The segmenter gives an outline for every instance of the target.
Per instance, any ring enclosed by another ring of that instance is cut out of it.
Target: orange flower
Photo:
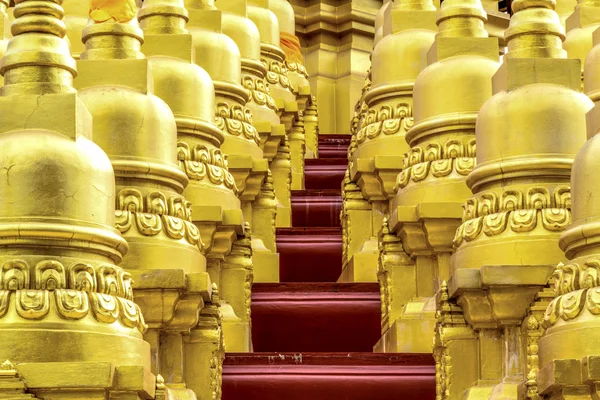
[[[91,19],[98,23],[113,21],[122,23],[130,21],[136,17],[137,11],[135,0],[90,0],[90,8],[89,15]]]

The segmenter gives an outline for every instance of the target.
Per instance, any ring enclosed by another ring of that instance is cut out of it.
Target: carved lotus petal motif
[[[444,146],[444,157],[447,158],[459,158],[464,157],[463,145],[460,141],[456,139],[452,139],[452,140],[447,141]]]
[[[122,298],[118,298],[121,321],[124,325],[132,328],[138,326],[140,312],[137,305],[132,301]]]
[[[382,123],[383,122],[376,122],[366,126],[365,132],[366,134],[366,138],[372,139],[378,136],[381,131]],[[362,141],[358,138],[356,139],[359,139],[359,143]]]
[[[475,166],[475,158],[467,157],[461,157],[455,159],[456,172],[463,176],[467,176],[473,169]]]
[[[378,115],[377,110],[373,109],[369,109],[364,117],[364,123],[368,124],[369,125],[378,122]]]
[[[426,162],[422,163],[418,164],[411,167],[412,173],[412,179],[415,183],[416,182],[424,180],[427,176],[429,172],[430,163]]]
[[[69,270],[69,278],[70,288],[86,292],[92,292],[96,291],[96,278],[94,268],[89,264],[79,263],[72,266]]]
[[[105,294],[115,296],[122,295],[122,288],[120,284],[119,275],[120,268],[113,265],[105,265],[97,268],[97,279],[99,288],[99,292]]]
[[[143,211],[143,197],[140,191],[136,189],[131,188],[127,188],[120,191],[117,197],[117,210],[120,210],[132,212],[138,212]]]
[[[86,316],[89,311],[89,299],[87,293],[82,291],[65,289],[59,289],[55,291],[55,299],[58,311],[61,316],[67,319],[73,319],[77,320]]]
[[[136,224],[139,231],[141,234],[149,236],[154,236],[161,232],[162,228],[161,217],[158,215],[147,213],[136,213],[135,216]]]
[[[560,297],[560,314],[565,321],[577,317],[582,310],[585,305],[585,301],[587,289],[583,289],[568,293]]]
[[[585,266],[583,271],[580,277],[580,288],[590,288],[600,286],[600,279],[599,281],[600,273],[600,260],[592,259],[585,262]]]
[[[482,227],[482,222],[483,218],[479,217],[468,221],[463,224],[464,228],[463,234],[466,241],[472,241],[478,236],[481,231]]]
[[[0,272],[0,289],[5,290],[12,290],[12,291],[25,289],[29,289],[29,273],[30,273],[28,264],[24,261],[20,260],[11,260],[4,263]]]
[[[424,160],[427,161],[434,161],[440,159],[442,156],[442,150],[441,146],[437,143],[430,143],[426,148],[424,154]]]
[[[401,120],[397,119],[391,119],[383,121],[382,122],[382,132],[386,135],[393,135],[399,132],[401,127],[402,127]]]
[[[177,158],[179,161],[190,160],[191,158],[191,152],[188,144],[182,141],[178,141],[177,144]]]
[[[35,265],[35,289],[42,290],[52,290],[66,288],[66,272],[64,267],[60,262],[53,260],[44,260]]]
[[[50,292],[46,290],[20,290],[16,292],[16,310],[18,315],[26,319],[41,319],[48,314],[50,305],[49,294]]]
[[[490,193],[485,193],[481,195],[480,200],[478,211],[479,215],[485,215],[492,214],[498,212],[498,208],[497,195],[492,192],[488,192]]]
[[[553,208],[548,209],[544,209],[541,211],[542,217],[542,221],[543,225],[547,230],[552,231],[563,231],[571,222],[571,214],[569,210],[563,209]]]
[[[483,231],[486,236],[492,236],[500,234],[506,230],[508,219],[508,213],[497,213],[495,214],[491,214],[484,217]]]
[[[554,325],[558,320],[560,316],[560,309],[559,304],[562,298],[558,297],[551,302],[548,306],[545,313],[544,318],[544,326],[547,327]]]
[[[518,210],[511,212],[510,219],[510,225],[511,229],[515,232],[529,232],[536,228],[537,222],[537,210],[532,210],[526,209],[524,210]]]
[[[116,210],[115,213],[115,226],[118,231],[123,234],[127,232],[131,229],[133,222],[134,218],[132,213],[128,211]]]
[[[208,168],[208,175],[211,182],[217,185],[219,185],[223,183],[224,179],[224,174],[225,174],[224,170],[220,167],[215,166],[213,165],[209,165]]]
[[[186,237],[188,241],[189,242],[196,245],[200,243],[201,237],[200,232],[198,229],[193,223],[185,221],[185,228]]]
[[[560,186],[555,189],[554,194],[555,207],[569,209],[570,211],[571,205],[571,197],[570,186]]]
[[[177,240],[182,239],[185,235],[185,227],[184,222],[182,219],[170,216],[162,215],[165,231],[170,238]]]
[[[453,163],[453,159],[440,159],[442,160],[431,161],[431,170],[434,177],[441,177],[448,176],[452,171]]]
[[[596,315],[600,314],[600,288],[596,287],[597,288],[592,288],[587,291],[587,295],[586,304],[587,308],[592,314]]]
[[[410,180],[411,174],[411,168],[409,168],[402,170],[402,172],[398,175],[397,179],[396,184],[399,188],[403,188],[407,186]]]
[[[117,299],[117,297],[105,294],[97,293],[91,293],[92,310],[96,319],[102,322],[108,323],[112,323],[118,320],[119,314],[119,305]]]
[[[419,147],[414,147],[416,148],[412,148],[408,154],[408,166],[410,166],[418,164],[424,161],[424,159],[423,150]]]
[[[365,141],[366,139],[367,131],[366,131],[368,127],[364,127],[359,130],[356,135],[356,141],[359,143],[361,143]]]
[[[453,239],[453,244],[456,248],[457,247],[462,243],[464,236],[464,224],[461,224],[457,230],[456,229],[455,235]]]
[[[463,207],[463,222],[465,222],[478,216],[478,199],[474,197],[468,199],[462,207]]]
[[[502,195],[501,202],[502,206],[501,210],[510,211],[521,209],[523,208],[523,195],[520,191],[512,190],[506,190]]]
[[[207,175],[206,167],[203,163],[196,161],[184,161],[184,170],[186,174],[190,179],[195,180],[203,180]]]
[[[527,198],[526,205],[527,208],[538,209],[542,209],[550,207],[550,195],[548,189],[545,187],[536,187],[530,189],[527,194]]]

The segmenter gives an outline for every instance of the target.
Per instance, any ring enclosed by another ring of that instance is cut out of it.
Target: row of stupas
[[[279,262],[274,228],[291,226],[290,189],[303,189],[304,157],[315,157],[318,128],[315,98],[311,94],[298,40],[294,35],[294,12],[287,0],[111,0],[0,0],[2,44],[0,111],[0,265],[0,358],[7,361],[0,368],[0,398],[95,399],[220,399],[223,351],[252,352],[250,306],[252,282],[278,282]]]
[[[385,0],[376,20],[376,38],[370,70],[351,125],[352,140],[348,154],[348,169],[343,186],[343,282],[379,282],[382,302],[382,335],[375,352],[433,353],[436,361],[436,399],[593,399],[598,397],[600,350],[600,239],[600,190],[598,186],[600,155],[597,133],[600,129],[600,3],[593,0],[512,0],[510,14],[498,11],[498,3],[478,0],[445,0],[440,4],[432,0]]]

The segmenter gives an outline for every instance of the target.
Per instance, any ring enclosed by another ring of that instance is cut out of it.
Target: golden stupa
[[[386,400],[598,400],[600,380],[600,235],[599,148],[600,112],[600,1],[596,0],[343,0],[0,0],[0,400],[204,400],[359,399]]]

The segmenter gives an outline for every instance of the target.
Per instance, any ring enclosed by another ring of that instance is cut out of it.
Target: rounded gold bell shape
[[[115,176],[108,156],[92,141],[90,116],[77,98],[72,86],[75,63],[70,56],[61,20],[62,8],[56,2],[44,1],[29,2],[17,1],[13,26],[14,38],[10,41],[0,69],[5,79],[0,102],[19,111],[5,119],[0,136],[0,163],[5,172],[0,182],[0,241],[0,321],[0,357],[16,363],[43,363],[62,362],[81,363],[80,370],[91,361],[110,363],[115,366],[150,366],[149,345],[141,339],[145,324],[139,308],[133,301],[131,276],[116,265],[127,251],[127,244],[114,228]],[[44,381],[52,390],[61,386],[53,375]],[[10,130],[10,123],[19,129]],[[29,117],[20,116],[25,111]]]

